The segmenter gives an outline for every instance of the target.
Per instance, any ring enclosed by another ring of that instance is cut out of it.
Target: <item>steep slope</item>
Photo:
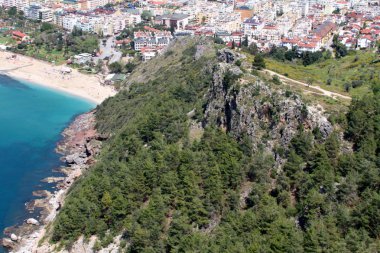
[[[374,252],[379,245],[379,208],[379,155],[379,102],[374,95],[365,99],[373,104],[355,102],[345,122],[344,115],[336,129],[346,129],[346,138],[354,143],[353,151],[343,145],[342,133],[336,132],[319,107],[305,104],[299,95],[283,90],[281,86],[266,83],[235,65],[240,55],[228,50],[217,50],[211,41],[204,39],[184,39],[176,42],[169,51],[136,69],[126,84],[126,89],[113,98],[106,100],[97,110],[97,129],[110,137],[98,158],[98,163],[74,186],[52,228],[50,236],[51,242],[70,247],[82,234],[87,238],[95,234],[98,238],[94,245],[95,250],[108,246],[119,234],[117,246],[128,252],[346,252],[364,251]],[[373,120],[365,122],[366,131],[359,127],[370,113]],[[359,216],[360,212],[366,213],[365,217]]]

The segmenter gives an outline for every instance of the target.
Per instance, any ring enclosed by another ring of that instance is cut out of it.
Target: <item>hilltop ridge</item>
[[[210,39],[178,39],[172,47],[163,54],[136,68],[117,95],[104,101],[96,110],[96,131],[110,138],[105,142],[96,163],[71,189],[60,212],[41,244],[42,249],[49,243],[49,250],[60,251],[62,246],[76,253],[84,245],[91,251],[107,252],[118,249],[128,252],[316,252],[320,251],[375,252],[379,245],[379,193],[379,172],[378,168],[379,146],[379,131],[376,126],[379,115],[378,93],[371,94],[362,101],[354,100],[348,114],[330,115],[319,105],[306,103],[301,95],[288,88],[248,72],[242,63],[243,56],[234,51],[217,47]],[[364,120],[369,114],[373,115],[370,120]]]

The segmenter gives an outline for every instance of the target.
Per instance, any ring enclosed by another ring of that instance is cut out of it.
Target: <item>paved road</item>
[[[122,56],[122,53],[115,48],[115,44],[114,42],[115,38],[116,37],[112,36],[108,38],[105,45],[104,45],[102,40],[99,41],[101,54],[99,57],[101,59],[105,59],[107,56],[109,59],[109,63],[111,63],[116,62],[120,60]]]
[[[309,85],[306,83],[295,80],[287,77],[283,75],[277,73],[273,71],[265,69],[263,71],[273,76],[274,75],[278,75],[281,80],[293,82],[304,86],[307,87],[315,89],[321,92],[322,94],[323,95],[328,96],[335,99],[338,97],[340,98],[352,100],[350,96],[347,96],[337,93],[326,90],[318,86]]]

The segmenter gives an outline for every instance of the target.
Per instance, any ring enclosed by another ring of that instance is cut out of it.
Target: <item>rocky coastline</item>
[[[74,120],[62,133],[63,138],[57,145],[56,152],[62,155],[61,159],[64,165],[60,168],[54,170],[62,173],[62,176],[45,178],[41,181],[51,184],[55,184],[55,191],[51,192],[46,190],[39,190],[32,193],[36,198],[25,204],[27,210],[31,213],[31,217],[25,220],[23,224],[6,228],[4,232],[5,237],[0,240],[0,244],[11,252],[36,252],[39,246],[39,242],[45,235],[47,225],[51,223],[59,211],[64,201],[67,191],[71,186],[81,175],[87,169],[96,162],[96,157],[100,150],[102,143],[106,138],[97,133],[95,126],[95,110],[79,115]],[[39,249],[38,252],[44,252]]]

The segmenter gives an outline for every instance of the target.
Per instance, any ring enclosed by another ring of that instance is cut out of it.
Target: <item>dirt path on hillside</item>
[[[329,91],[324,89],[319,86],[307,85],[309,84],[299,81],[295,80],[267,69],[266,69],[262,71],[269,74],[272,76],[277,75],[280,79],[282,81],[286,81],[291,82],[302,85],[306,87],[311,88],[317,90],[321,92],[321,95],[327,96],[335,99],[338,97],[340,98],[352,100],[350,96],[346,96],[338,93]]]

